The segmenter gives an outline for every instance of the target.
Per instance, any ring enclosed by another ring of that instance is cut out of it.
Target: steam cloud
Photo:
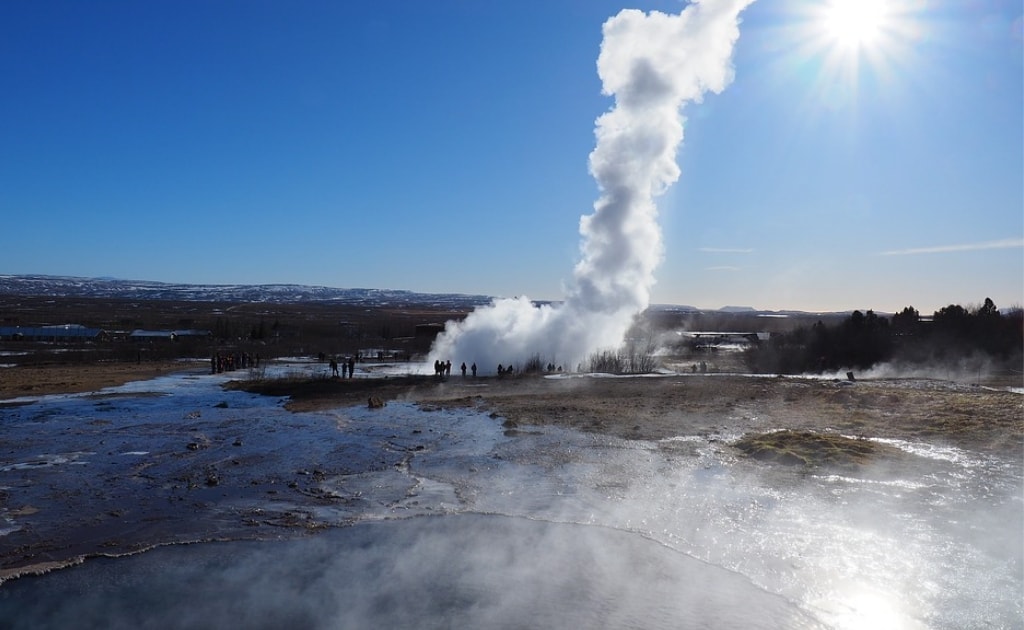
[[[521,363],[533,356],[569,366],[595,352],[620,346],[636,315],[648,307],[656,268],[662,260],[662,244],[655,200],[679,178],[675,157],[683,138],[682,108],[689,102],[700,102],[707,91],[719,93],[732,81],[731,53],[739,34],[739,13],[754,0],[697,0],[675,15],[626,9],[604,23],[602,47],[597,63],[603,93],[615,97],[614,107],[596,120],[596,145],[589,157],[589,167],[601,193],[592,214],[580,217],[581,255],[562,304],[535,306],[529,298],[501,299],[471,313],[462,322],[450,321],[434,343],[430,359],[476,362],[483,374],[493,372],[498,364]]]

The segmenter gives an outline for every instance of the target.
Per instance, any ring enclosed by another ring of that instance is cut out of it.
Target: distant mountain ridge
[[[428,304],[440,307],[471,308],[492,302],[491,296],[455,294],[431,294],[389,289],[341,288],[290,284],[228,285],[209,285],[62,276],[32,275],[0,275],[0,294],[31,296],[113,298],[144,300],[289,303],[302,302],[338,302],[350,305],[383,306],[422,305]]]
[[[466,294],[438,294],[390,289],[344,288],[291,284],[221,284],[212,285],[129,280],[107,277],[93,278],[66,276],[0,274],[0,294],[41,297],[79,297],[202,302],[276,303],[327,302],[370,307],[432,306],[439,308],[462,309],[468,310],[492,303],[494,296]],[[772,311],[746,306],[726,306],[719,309],[704,309],[687,305],[653,304],[649,308],[658,311],[759,315],[773,317],[784,317],[808,314],[797,310]]]

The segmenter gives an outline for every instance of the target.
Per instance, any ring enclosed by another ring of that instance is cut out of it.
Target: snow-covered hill
[[[280,304],[310,302],[331,302],[348,305],[371,307],[434,307],[443,309],[468,310],[491,303],[493,296],[461,294],[433,294],[391,289],[341,288],[292,284],[211,285],[65,276],[31,275],[0,275],[0,295],[110,298],[145,300],[245,303],[259,302]],[[717,313],[723,315],[752,315],[766,317],[794,317],[808,314],[800,311],[765,311],[746,306],[727,306],[720,309],[704,309],[685,305],[651,304],[651,311],[685,313]]]
[[[349,305],[384,306],[419,305],[459,308],[470,308],[491,302],[491,297],[479,295],[447,294],[427,294],[401,290],[349,288],[338,288],[289,284],[231,285],[200,285],[114,279],[35,275],[0,275],[0,294],[31,296],[115,298],[142,300],[291,303],[300,302],[337,302]]]

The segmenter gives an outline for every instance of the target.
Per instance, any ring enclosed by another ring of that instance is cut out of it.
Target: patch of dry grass
[[[86,364],[28,364],[0,369],[0,400],[25,396],[90,392],[135,381],[147,380],[164,375],[179,372],[205,372],[209,369],[202,363],[165,360],[161,361],[125,362],[101,362]]]
[[[733,443],[740,451],[755,459],[790,465],[841,467],[848,467],[866,464],[883,455],[893,457],[897,455],[897,450],[866,439],[845,437],[837,434],[829,434],[803,430],[787,430],[749,434]]]

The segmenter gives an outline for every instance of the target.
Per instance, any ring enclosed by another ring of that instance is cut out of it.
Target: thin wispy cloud
[[[697,250],[706,253],[725,253],[748,254],[753,252],[753,249],[745,248],[724,248],[706,247],[702,247]]]
[[[713,266],[704,268],[708,271],[740,271],[742,267],[732,266]]]
[[[1024,239],[1017,238],[1015,239],[1005,239],[985,242],[916,248],[911,248],[899,250],[892,250],[878,253],[880,255],[891,256],[929,254],[974,251],[978,251],[998,249],[1008,249],[1024,247]]]

